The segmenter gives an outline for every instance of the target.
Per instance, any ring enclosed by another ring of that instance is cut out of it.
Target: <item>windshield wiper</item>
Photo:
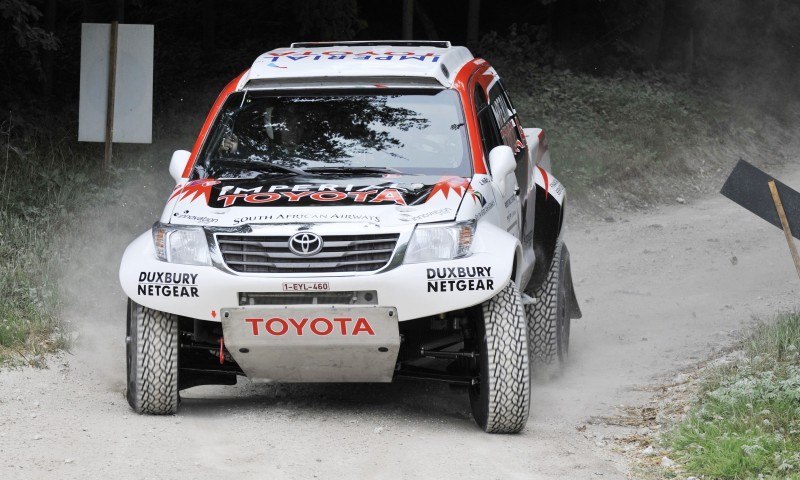
[[[381,167],[377,166],[373,167],[367,166],[338,166],[334,167],[318,167],[306,168],[307,172],[324,173],[328,172],[335,173],[370,173],[383,174],[387,173],[394,174],[400,174],[403,172],[391,167]]]
[[[222,165],[245,169],[252,171],[276,171],[298,175],[304,175],[308,173],[306,171],[297,167],[290,167],[270,162],[262,161],[251,161],[226,158],[220,158],[215,160],[215,163]]]

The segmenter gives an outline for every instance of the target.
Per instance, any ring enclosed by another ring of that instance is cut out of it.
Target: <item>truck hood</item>
[[[387,226],[415,223],[437,222],[454,220],[464,197],[469,196],[477,202],[483,203],[482,194],[471,187],[471,178],[457,177],[440,177],[392,174],[388,175],[361,177],[329,175],[287,176],[276,178],[232,179],[200,179],[176,185],[160,220],[164,223],[218,227],[234,227],[249,224],[261,224],[327,222],[345,222],[370,223]]]

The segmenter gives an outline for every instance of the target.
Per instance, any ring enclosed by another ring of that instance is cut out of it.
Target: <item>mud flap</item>
[[[223,333],[228,350],[243,371],[251,381],[260,383],[279,382],[391,382],[399,350],[400,339],[396,309],[389,307],[286,306],[282,307],[244,307],[221,309]]]
[[[566,274],[565,285],[567,289],[567,297],[569,304],[568,314],[570,319],[578,319],[582,318],[582,313],[577,298],[574,287],[571,270],[571,265],[569,252],[565,244],[563,249],[566,253]]]

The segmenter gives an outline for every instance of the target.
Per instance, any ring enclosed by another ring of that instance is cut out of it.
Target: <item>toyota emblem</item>
[[[288,244],[289,250],[293,253],[300,256],[309,256],[317,254],[323,248],[323,241],[321,237],[315,233],[305,232],[299,232],[290,237]]]

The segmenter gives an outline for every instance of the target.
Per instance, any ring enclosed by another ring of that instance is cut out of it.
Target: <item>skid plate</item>
[[[369,306],[245,306],[221,310],[224,341],[227,348],[248,378],[255,382],[390,382],[394,372],[400,341],[396,308]]]

